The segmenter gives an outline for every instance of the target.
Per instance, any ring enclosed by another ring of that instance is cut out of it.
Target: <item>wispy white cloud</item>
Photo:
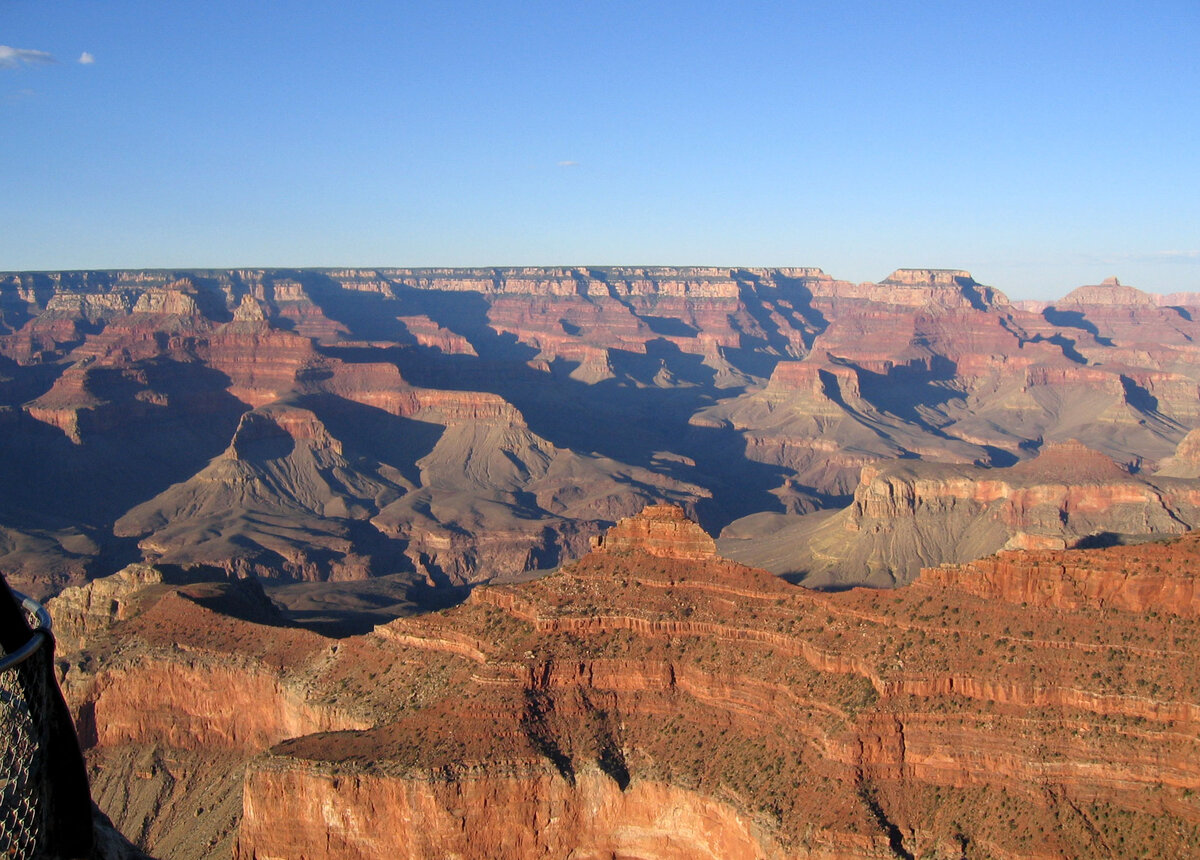
[[[21,102],[36,96],[38,94],[33,89],[25,88],[14,92],[5,94],[2,99],[6,103],[14,103]]]
[[[1166,250],[1152,253],[1146,257],[1153,260],[1170,260],[1183,261],[1200,260],[1200,250]]]
[[[557,161],[557,166],[562,167],[575,167],[579,165],[578,161],[568,160]]]
[[[34,65],[39,64],[51,64],[57,62],[51,54],[41,51],[16,48],[5,45],[0,45],[0,68],[16,68],[24,64]]]
[[[94,64],[95,60],[94,55],[89,52],[83,51],[78,59],[78,64],[89,65]]]
[[[1200,250],[1162,250],[1150,252],[1129,252],[1105,254],[1081,254],[1076,256],[1083,262],[1092,264],[1119,265],[1134,263],[1148,264],[1153,263],[1177,263],[1188,264],[1200,262]]]

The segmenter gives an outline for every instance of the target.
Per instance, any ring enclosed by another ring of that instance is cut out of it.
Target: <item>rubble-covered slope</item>
[[[216,581],[176,584],[134,571],[99,596],[71,590],[53,606],[87,648],[68,655],[67,694],[80,713],[101,804],[132,839],[162,857],[238,856],[407,857],[583,856],[698,857],[1184,857],[1200,837],[1200,673],[1196,672],[1198,540],[1192,535],[1134,547],[1005,553],[994,561],[930,570],[904,589],[814,592],[714,555],[710,539],[676,509],[658,505],[620,524],[586,557],[533,583],[475,588],[466,604],[446,611],[397,619],[366,635],[334,641],[285,625],[249,584]],[[208,835],[201,845],[182,846],[187,817]]]
[[[1076,290],[1056,305],[1025,308],[959,270],[900,269],[878,283],[849,284],[813,268],[565,267],[489,269],[127,271],[0,274],[0,482],[0,565],[24,587],[42,595],[135,562],[199,564],[312,581],[403,574],[416,585],[458,586],[555,566],[586,551],[590,537],[651,501],[679,502],[713,532],[752,514],[799,515],[846,505],[865,468],[892,459],[1003,467],[1028,459],[1045,445],[1074,438],[1138,472],[1180,473],[1171,456],[1200,419],[1200,326],[1188,311],[1114,282]],[[884,562],[907,570],[911,558]]]
[[[1169,476],[1170,468],[1157,476],[1131,472],[1111,459],[1073,441],[1045,445],[1035,457],[1004,469],[899,460],[864,466],[850,506],[836,512],[820,512],[797,518],[766,514],[749,517],[726,528],[720,547],[731,558],[769,570],[810,587],[891,586],[909,583],[924,567],[949,562],[964,563],[1008,548],[1048,549],[1142,541],[1154,536],[1180,534],[1200,524],[1200,481]]]

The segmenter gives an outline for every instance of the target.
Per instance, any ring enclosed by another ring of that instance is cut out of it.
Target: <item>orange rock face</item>
[[[309,706],[296,692],[285,689],[277,676],[222,664],[204,665],[199,660],[187,666],[171,660],[157,661],[144,660],[134,670],[113,668],[95,677],[93,687],[84,694],[89,701],[88,720],[79,727],[79,733],[99,747],[112,747],[124,744],[159,745],[186,750],[207,749],[231,749],[244,752],[259,752],[286,738],[313,732],[362,727],[360,722]]]
[[[285,624],[251,583],[167,580],[144,567],[60,599],[64,643],[84,643],[84,653],[65,652],[67,694],[80,716],[99,801],[127,835],[161,856],[320,857],[332,858],[550,856],[861,858],[894,856],[1081,857],[1186,856],[1200,835],[1200,677],[1193,660],[1200,634],[1194,573],[1200,545],[1190,536],[1159,544],[1065,552],[1009,553],[971,565],[931,569],[907,589],[817,593],[718,557],[695,558],[697,527],[670,506],[655,506],[613,528],[601,548],[545,578],[520,585],[479,587],[456,609],[398,619],[367,634],[334,641]]]
[[[1114,608],[1136,613],[1161,613],[1191,618],[1200,617],[1200,577],[1189,558],[1200,557],[1200,536],[1191,533],[1173,544],[1153,543],[1113,548],[1103,554],[1078,550],[1066,552],[1006,552],[964,565],[923,569],[920,582],[954,589],[983,598],[1065,610]]]
[[[246,800],[235,857],[245,860],[267,856],[308,857],[316,846],[325,857],[400,858],[460,857],[481,860],[550,856],[600,857],[639,857],[673,860],[746,860],[787,856],[765,842],[753,826],[729,806],[696,793],[663,784],[641,783],[624,790],[600,770],[577,774],[571,784],[552,772],[447,781],[397,779],[383,776],[258,769],[251,772],[245,788]],[[291,817],[291,825],[280,828],[281,812]],[[519,825],[513,818],[520,809]]]
[[[871,857],[900,852],[914,856],[1103,857],[1184,851],[1200,830],[1200,810],[1189,800],[1200,785],[1200,695],[1191,666],[1162,661],[1198,634],[1193,616],[1166,581],[1189,584],[1194,540],[1160,546],[1066,553],[1158,579],[1141,606],[1113,598],[1111,581],[1094,582],[1086,599],[1064,599],[1049,555],[1006,554],[998,567],[929,570],[915,586],[894,592],[811,593],[739,565],[651,554],[628,543],[594,552],[569,569],[527,586],[478,589],[467,605],[440,617],[408,619],[377,631],[397,647],[463,663],[464,683],[447,698],[364,732],[297,739],[277,746],[247,777],[238,857],[302,856],[318,845],[331,857],[543,855],[578,850],[586,856]],[[1154,559],[1175,561],[1175,574],[1152,574]],[[1019,587],[994,586],[1001,575]],[[676,517],[651,510],[644,519]]]
[[[688,519],[682,508],[676,505],[648,505],[640,514],[622,519],[602,536],[593,540],[593,550],[603,552],[621,552],[638,551],[659,557],[685,560],[703,560],[716,558],[716,545],[712,538],[694,522]]]

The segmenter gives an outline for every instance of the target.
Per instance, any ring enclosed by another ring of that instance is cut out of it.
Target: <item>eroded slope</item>
[[[71,659],[67,691],[82,717],[101,802],[130,837],[163,857],[222,856],[236,840],[237,856],[416,857],[517,857],[576,852],[654,857],[1098,857],[1185,856],[1200,837],[1200,674],[1196,667],[1199,540],[1190,534],[1169,542],[1095,550],[1013,552],[970,566],[933,569],[902,590],[817,593],[712,555],[710,539],[676,509],[661,505],[622,523],[585,558],[534,583],[477,588],[462,607],[390,622],[368,635],[333,641],[284,625],[252,585],[218,580],[175,585],[134,570],[99,594],[70,591],[55,609],[87,647]],[[188,826],[210,833],[202,845],[182,846]]]
[[[799,514],[846,505],[865,468],[893,458],[1000,468],[1027,459],[1044,445],[1075,438],[1137,472],[1180,468],[1166,461],[1200,418],[1196,345],[1200,331],[1190,312],[1114,282],[1080,289],[1055,305],[1026,309],[958,270],[900,269],[878,284],[842,282],[816,269],[646,268],[507,269],[18,273],[0,276],[0,439],[7,454],[0,475],[9,491],[0,505],[0,563],[24,586],[40,595],[136,561],[191,564],[317,580],[396,574],[440,588],[550,568],[585,551],[590,537],[654,499],[679,502],[714,532],[752,513]]]

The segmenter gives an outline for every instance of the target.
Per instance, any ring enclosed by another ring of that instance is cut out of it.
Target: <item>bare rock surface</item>
[[[610,553],[641,552],[664,558],[695,560],[712,559],[716,557],[716,542],[696,523],[688,519],[683,509],[676,505],[649,505],[635,516],[623,518],[603,535],[593,540],[593,551]]]
[[[1194,535],[1131,547],[1006,553],[974,564],[928,569],[906,589],[814,592],[720,557],[695,558],[696,530],[674,510],[655,506],[613,528],[600,548],[537,582],[478,588],[457,608],[397,619],[364,635],[332,640],[264,614],[228,579],[170,584],[134,570],[106,585],[129,609],[93,628],[84,650],[65,652],[65,690],[79,718],[99,804],[130,841],[154,857],[532,857],[570,853],[669,858],[1045,857],[1186,856],[1200,837],[1200,691],[1195,661],[1200,635]]]
[[[1037,456],[1004,469],[902,461],[864,466],[851,505],[840,512],[822,512],[800,517],[752,517],[729,527],[720,543],[722,552],[743,562],[758,565],[812,587],[888,586],[910,582],[924,566],[971,561],[1003,549],[1062,549],[1079,545],[1143,541],[1157,535],[1180,534],[1200,524],[1200,484],[1196,480],[1134,474],[1107,456],[1072,440],[1044,446]]]
[[[876,284],[843,282],[817,269],[716,269],[707,266],[465,270],[273,270],[9,273],[0,277],[0,434],[10,455],[0,469],[11,494],[0,508],[0,562],[29,589],[41,595],[134,562],[198,565],[312,581],[402,575],[440,589],[546,568],[587,551],[589,538],[656,500],[682,505],[714,531],[747,516],[800,515],[847,504],[864,468],[894,458],[1006,468],[1042,446],[1071,439],[1143,471],[1184,468],[1166,463],[1200,419],[1198,326],[1186,308],[1114,281],[1078,289],[1040,308],[1017,306],[961,269],[899,269]]]
[[[0,565],[28,590],[44,595],[136,562],[195,565],[302,581],[338,581],[405,575],[415,588],[454,588],[552,567],[587,551],[590,538],[649,503],[679,503],[714,533],[746,516],[803,515],[847,505],[864,469],[895,459],[1008,468],[1049,444],[1074,440],[1142,473],[1181,468],[1172,458],[1187,433],[1200,425],[1200,326],[1186,304],[1111,281],[1074,290],[1061,300],[1025,307],[959,269],[904,268],[875,283],[850,283],[815,268],[559,267],[551,268],[142,271],[0,273],[0,476],[9,492],[0,504]],[[911,559],[895,558],[896,570],[911,571]]]

